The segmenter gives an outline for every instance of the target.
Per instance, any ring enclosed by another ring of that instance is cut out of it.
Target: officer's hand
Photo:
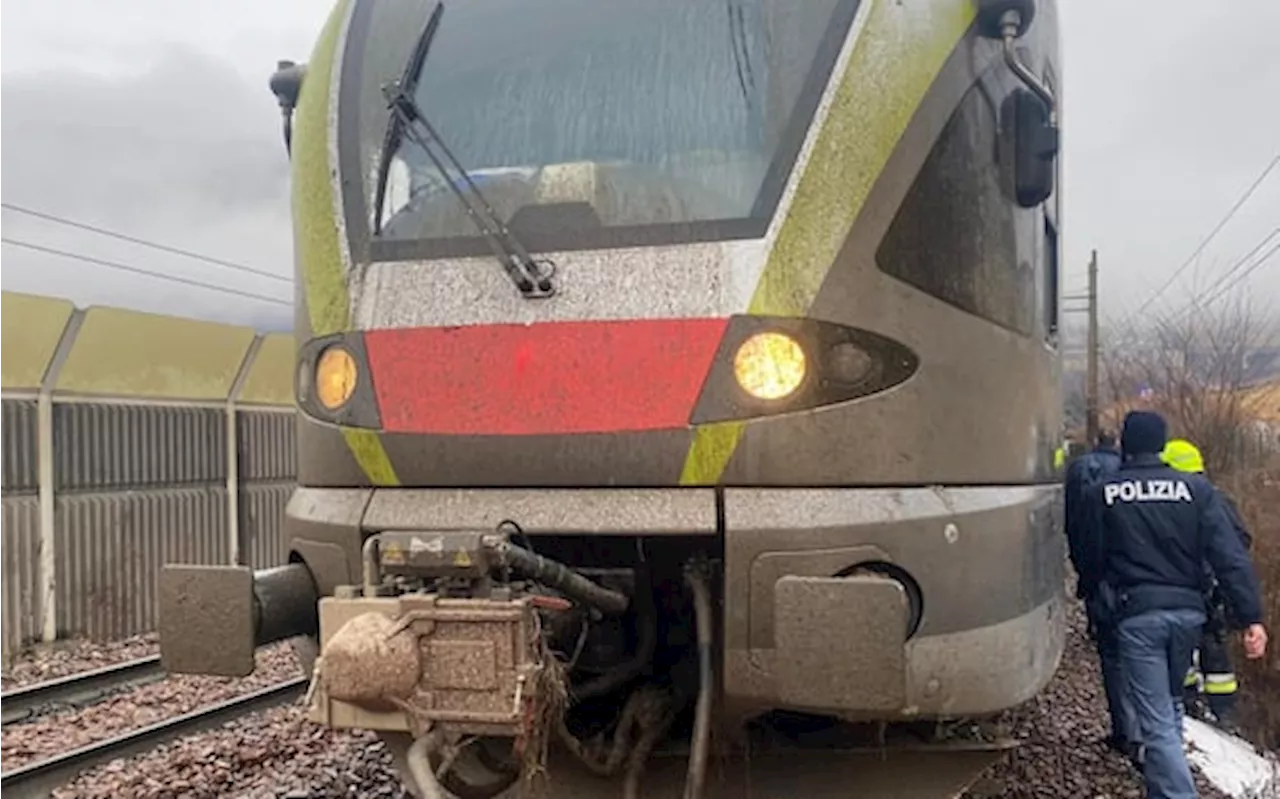
[[[1251,659],[1259,659],[1264,656],[1268,640],[1267,632],[1262,624],[1253,624],[1243,633],[1243,642],[1246,658]]]

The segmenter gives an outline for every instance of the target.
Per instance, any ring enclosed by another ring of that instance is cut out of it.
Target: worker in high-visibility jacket
[[[1233,609],[1220,590],[1211,570],[1206,567],[1207,603],[1208,610],[1199,646],[1186,673],[1183,686],[1183,700],[1190,713],[1227,727],[1233,726],[1238,683],[1227,646],[1227,631],[1238,626]],[[1195,445],[1183,439],[1168,441],[1162,457],[1167,464],[1178,471],[1204,474],[1202,454]],[[1250,549],[1252,540],[1233,501],[1219,489],[1222,506],[1246,549]]]

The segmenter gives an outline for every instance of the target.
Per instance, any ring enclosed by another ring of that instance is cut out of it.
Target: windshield
[[[413,96],[420,107],[497,212],[516,232],[533,231],[539,240],[595,230],[749,219],[768,221],[856,4],[850,0],[461,0],[447,3]],[[475,238],[477,229],[420,146],[401,136],[389,164],[379,219],[367,219],[380,238],[396,240]],[[373,194],[388,116],[380,85],[397,77],[434,4],[418,0],[380,1],[373,4],[363,58],[370,62],[361,82],[361,153],[369,213],[380,204]],[[396,30],[392,39],[376,39],[379,29]]]

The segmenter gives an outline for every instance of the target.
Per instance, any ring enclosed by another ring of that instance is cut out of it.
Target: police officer
[[[1206,563],[1206,587],[1207,621],[1203,628],[1199,643],[1183,684],[1183,701],[1197,715],[1228,729],[1233,726],[1238,680],[1233,670],[1227,640],[1228,629],[1240,629],[1238,617],[1212,571]],[[1183,473],[1204,474],[1203,456],[1195,445],[1183,439],[1176,439],[1168,442],[1162,455],[1163,460],[1171,467]],[[1252,540],[1234,503],[1229,496],[1219,490],[1223,508],[1246,550],[1251,547]],[[1208,714],[1201,712],[1202,698]]]
[[[1202,564],[1207,560],[1247,628],[1244,634],[1246,657],[1261,658],[1267,644],[1257,580],[1248,557],[1225,512],[1217,491],[1200,475],[1179,473],[1160,460],[1167,439],[1165,419],[1150,411],[1133,411],[1125,419],[1121,440],[1123,459],[1120,469],[1092,489],[1088,497],[1084,576],[1098,598],[1098,609],[1115,625],[1120,662],[1144,747],[1143,766],[1147,795],[1152,799],[1185,799],[1198,796],[1182,746],[1180,716],[1174,697],[1205,621]]]
[[[1082,579],[1077,586],[1077,598],[1084,600],[1090,634],[1098,652],[1112,730],[1106,740],[1107,745],[1138,763],[1141,750],[1137,721],[1126,693],[1119,660],[1115,627],[1104,614],[1099,613],[1097,596],[1086,593],[1086,581]],[[1073,460],[1067,470],[1064,486],[1065,523],[1071,561],[1078,574],[1082,571],[1081,554],[1086,537],[1084,527],[1086,520],[1083,509],[1088,490],[1102,479],[1118,470],[1121,462],[1114,435],[1103,430],[1098,436],[1097,445],[1093,451]]]
[[[1068,539],[1073,545],[1071,551],[1074,562],[1078,555],[1078,547],[1081,540],[1080,532],[1084,519],[1081,509],[1086,492],[1103,477],[1117,471],[1121,463],[1121,455],[1116,446],[1115,436],[1103,430],[1098,436],[1097,445],[1092,451],[1072,461],[1067,468],[1064,484],[1065,518]]]

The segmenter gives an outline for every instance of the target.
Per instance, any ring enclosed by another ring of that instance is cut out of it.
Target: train
[[[337,0],[306,63],[280,62],[273,78],[291,171],[296,278],[297,484],[284,518],[284,565],[256,572],[242,566],[166,565],[160,582],[162,660],[172,673],[249,674],[257,646],[290,639],[311,676],[308,717],[330,727],[378,732],[414,796],[631,796],[955,796],[1010,745],[997,720],[1048,684],[1062,656],[1066,629],[1061,497],[1052,459],[1062,421],[1060,319],[1060,66],[1057,4],[1045,0]]]

